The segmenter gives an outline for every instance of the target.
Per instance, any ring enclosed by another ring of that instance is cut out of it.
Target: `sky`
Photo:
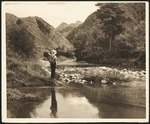
[[[33,16],[37,16],[42,18],[55,28],[60,24],[63,22],[65,22],[69,24],[72,23],[76,23],[74,22],[79,21],[84,22],[87,17],[92,13],[98,9],[98,7],[94,5],[98,2],[96,1],[92,1],[72,2],[74,1],[67,2],[63,1],[57,2],[52,1],[50,2],[25,2],[21,1],[23,2],[6,2],[4,5],[4,9],[5,13],[10,13],[15,15],[18,17],[24,17]]]

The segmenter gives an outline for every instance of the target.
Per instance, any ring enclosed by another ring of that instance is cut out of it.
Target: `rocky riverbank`
[[[145,97],[146,89],[146,71],[144,70],[139,71],[135,71],[124,69],[119,69],[106,67],[102,66],[104,67],[86,67],[82,68],[72,67],[66,67],[63,69],[57,69],[58,76],[58,80],[59,80],[70,86],[74,86],[83,87],[82,91],[88,99],[90,99],[98,101],[106,101],[119,104],[126,104],[143,107],[145,108],[146,104],[146,95]]]
[[[60,86],[74,86],[81,87],[85,85],[89,85],[91,87],[99,87],[118,86],[125,85],[129,87],[134,85],[134,86],[142,88],[145,88],[146,84],[146,71],[144,70],[139,71],[135,71],[124,69],[119,69],[102,66],[100,67],[64,67],[64,65],[61,69],[61,67],[57,67],[56,72],[56,82],[59,82]],[[50,85],[50,74],[51,76],[49,64],[47,61],[36,62],[36,66],[30,66],[30,62],[28,66],[27,70],[24,76],[20,77],[19,77],[22,82],[22,84],[15,82],[12,81],[7,84],[10,84],[6,86],[9,86],[18,87],[18,85],[22,87],[23,86],[28,86],[26,87],[35,86],[46,86]],[[11,101],[18,101],[16,100],[23,101],[37,101],[41,99],[37,98],[35,97],[37,96],[28,95],[21,93],[16,88],[13,92],[12,88],[7,90],[7,95],[8,103]],[[77,65],[78,63],[72,60],[68,60],[67,62],[71,64],[70,62],[73,62],[73,64]],[[8,76],[8,80],[7,78],[8,82],[11,76],[11,80],[13,75]],[[80,63],[81,66],[85,63]],[[60,62],[57,64],[61,66]],[[18,70],[16,73],[20,74],[21,72],[18,73]],[[68,64],[64,62],[63,62],[63,64]],[[27,84],[28,85],[23,85],[23,84]],[[32,78],[33,80],[30,79]]]
[[[133,71],[125,69],[120,70],[118,69],[106,67],[102,66],[104,67],[88,67],[82,68],[70,67],[66,67],[63,69],[59,69],[57,70],[58,76],[58,80],[59,80],[68,84],[76,83],[77,84],[89,84],[93,85],[98,84],[96,85],[102,86],[106,84],[108,85],[110,84],[115,85],[120,82],[120,83],[125,82],[139,81],[145,85],[146,79],[146,71],[143,70],[139,71]]]

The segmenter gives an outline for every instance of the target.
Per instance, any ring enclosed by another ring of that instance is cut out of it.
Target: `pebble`
[[[124,72],[128,70],[127,69],[123,69]]]
[[[107,82],[107,80],[101,80],[102,85],[103,84],[106,84]]]

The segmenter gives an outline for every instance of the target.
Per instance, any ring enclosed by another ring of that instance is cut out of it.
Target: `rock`
[[[128,69],[123,69],[124,72],[128,71],[126,70]]]
[[[108,81],[104,79],[103,80],[102,78],[101,83],[104,84],[108,83]]]
[[[64,73],[63,77],[67,77],[69,75],[65,74]]]
[[[142,77],[146,76],[145,75],[143,72],[139,72],[139,76]]]
[[[146,72],[147,71],[142,70],[141,73],[143,73],[145,76]]]
[[[114,69],[111,71],[118,72],[118,70],[116,69]]]
[[[82,80],[80,79],[79,78],[78,83],[82,83]]]
[[[86,80],[82,80],[81,83],[83,84],[87,82]]]
[[[71,82],[71,80],[69,79],[67,79],[65,80],[67,84]]]
[[[99,67],[99,69],[106,70],[107,70],[107,67]]]
[[[92,80],[91,82],[90,80],[90,84],[93,84]]]

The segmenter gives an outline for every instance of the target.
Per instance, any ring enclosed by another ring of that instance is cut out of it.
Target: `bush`
[[[56,49],[58,57],[59,56],[64,56],[69,58],[73,58],[74,57],[74,53],[73,50],[67,50],[63,47],[60,47]]]
[[[29,57],[34,56],[34,51],[35,47],[34,42],[34,37],[30,32],[25,29],[21,28],[23,29],[20,29],[16,30],[11,33],[10,38],[12,42],[10,43],[12,44],[15,51],[19,54],[21,54],[21,55],[26,57],[27,58],[31,58]]]

